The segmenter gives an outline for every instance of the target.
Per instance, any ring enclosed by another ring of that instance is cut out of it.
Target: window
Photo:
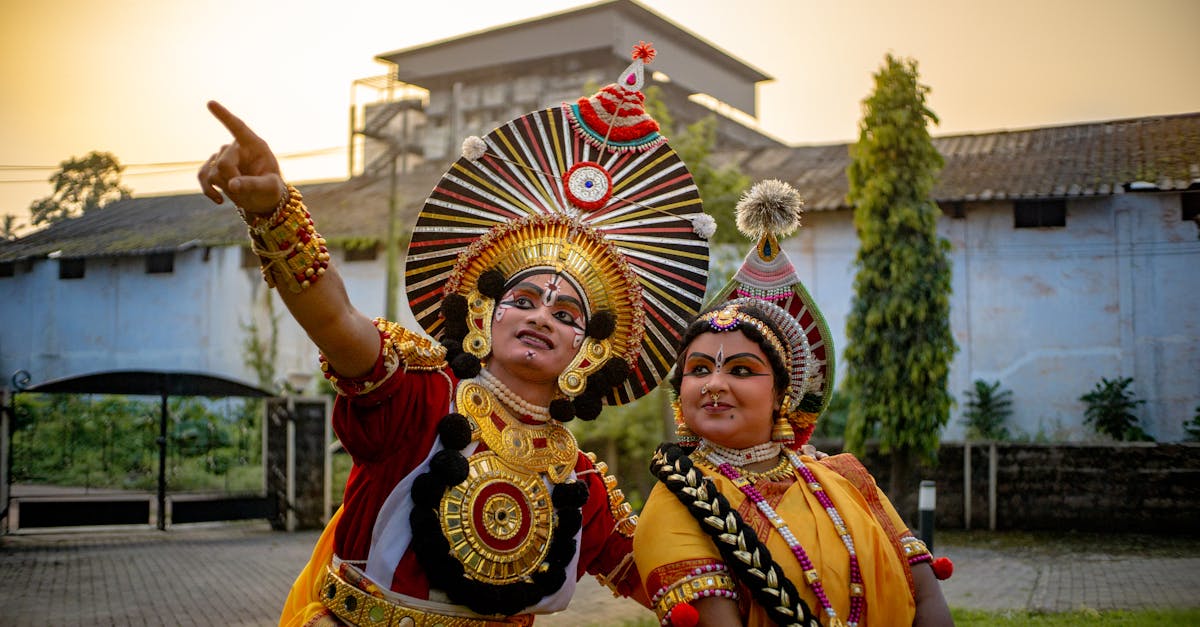
[[[0,278],[9,278],[15,276],[15,262],[0,262]]]
[[[372,261],[377,258],[378,245],[374,244],[363,248],[345,248],[345,262]]]
[[[1057,200],[1020,200],[1014,202],[1014,228],[1066,227],[1066,200],[1059,199]]]
[[[1181,221],[1195,221],[1200,220],[1200,192],[1185,192],[1181,194]]]
[[[151,253],[146,256],[146,273],[150,274],[173,273],[174,252],[162,252],[160,253]]]
[[[69,279],[80,279],[84,277],[85,273],[85,259],[81,258],[59,258],[59,278],[64,280]]]

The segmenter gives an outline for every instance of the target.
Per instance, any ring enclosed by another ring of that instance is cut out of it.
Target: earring
[[[474,290],[468,296],[468,309],[467,314],[469,331],[463,340],[463,350],[482,360],[491,353],[491,324],[495,301]]]
[[[791,424],[787,417],[784,413],[780,412],[774,422],[771,436],[771,440],[775,442],[790,445],[795,442],[795,433]]]
[[[558,378],[558,387],[568,398],[574,398],[585,390],[587,383],[587,377],[599,370],[612,355],[612,346],[609,340],[596,340],[590,337],[585,339],[579,351],[571,362]]]
[[[676,427],[675,432],[678,444],[685,447],[694,447],[699,445],[699,438],[687,425],[684,419],[679,398],[672,399],[671,405]]]

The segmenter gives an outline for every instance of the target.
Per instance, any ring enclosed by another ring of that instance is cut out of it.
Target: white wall
[[[1144,428],[1159,440],[1179,440],[1200,399],[1200,247],[1194,222],[1180,222],[1179,194],[1124,194],[1109,198],[1068,201],[1066,228],[1014,229],[1012,202],[971,203],[964,219],[941,218],[938,231],[952,243],[951,327],[959,347],[947,382],[958,403],[944,432],[947,439],[960,439],[965,431],[960,417],[975,378],[996,381],[1014,392],[1010,429],[1028,436],[1078,440],[1095,437],[1083,423],[1084,405],[1077,399],[1094,388],[1101,378],[1134,377],[1133,393],[1149,401],[1137,410]],[[838,382],[844,374],[845,323],[851,300],[857,244],[850,210],[806,213],[801,231],[783,245],[829,323],[838,353]]]

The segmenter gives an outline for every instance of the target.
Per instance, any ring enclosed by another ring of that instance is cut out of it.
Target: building
[[[1031,438],[1078,439],[1089,437],[1079,399],[1103,377],[1132,376],[1144,427],[1159,440],[1180,440],[1200,401],[1200,322],[1194,314],[1200,283],[1200,194],[1200,113],[943,137],[934,140],[947,162],[934,193],[945,214],[938,229],[953,245],[952,327],[960,347],[949,382],[960,403],[945,435],[960,438],[963,395],[975,379],[998,381],[1014,394],[1013,429]],[[754,112],[754,83],[770,78],[629,0],[616,0],[378,57],[396,68],[388,77],[363,81],[384,96],[354,109],[362,174],[342,182],[300,186],[360,309],[372,317],[385,312],[386,241],[390,199],[395,198],[399,222],[409,224],[465,135],[481,134],[518,113],[581,95],[585,82],[606,83],[628,63],[629,33],[652,40],[663,55],[655,66],[665,99],[683,122],[711,112],[695,100],[722,99],[720,126],[719,161],[736,164],[753,179],[780,178],[794,184],[807,199],[804,227],[784,244],[830,324],[837,345],[843,346],[857,247],[850,208],[846,206],[848,145],[785,146],[742,122]],[[196,193],[128,199],[0,247],[0,374],[26,370],[35,382],[100,370],[128,368],[210,371],[255,381],[250,357],[276,351],[274,380],[316,372],[316,351],[262,282],[237,215]]]

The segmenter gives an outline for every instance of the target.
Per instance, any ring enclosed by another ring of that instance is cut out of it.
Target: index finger
[[[243,144],[248,144],[262,141],[243,121],[219,103],[215,101],[209,101],[207,104],[209,110],[226,128],[238,143]]]

